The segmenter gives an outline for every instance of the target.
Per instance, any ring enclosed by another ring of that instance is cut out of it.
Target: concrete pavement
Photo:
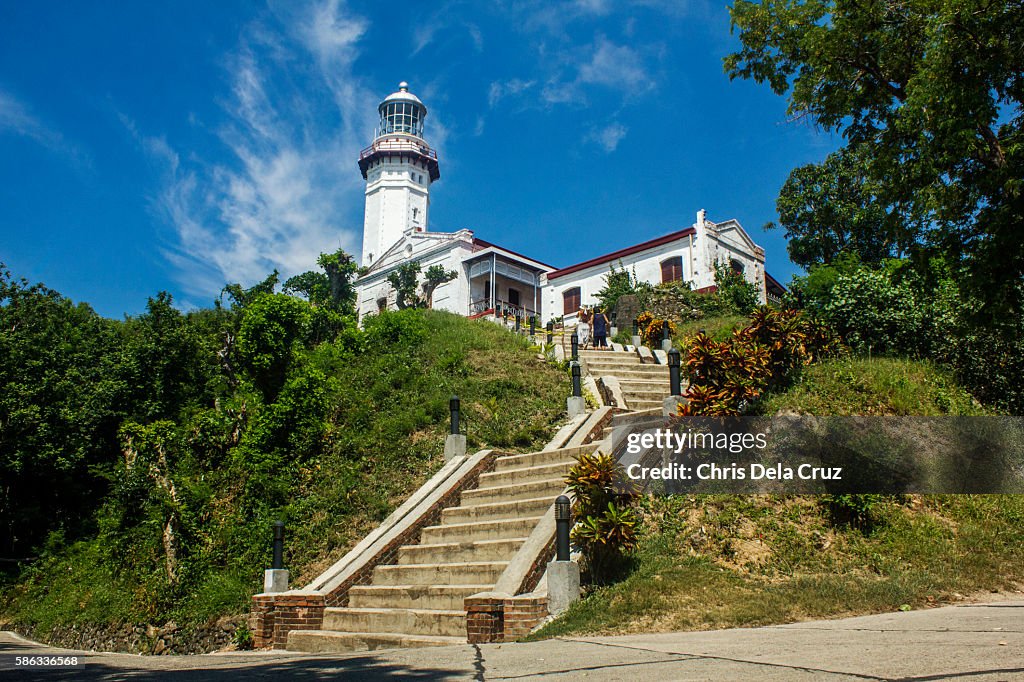
[[[528,643],[381,651],[328,657],[277,652],[238,653],[172,657],[144,657],[122,654],[78,653],[85,658],[82,667],[68,670],[13,668],[14,656],[66,655],[70,652],[27,642],[10,633],[0,633],[0,679],[31,680],[172,680],[177,681],[373,679],[444,680],[527,680],[551,677],[566,680],[753,680],[769,682],[780,680],[968,680],[975,682],[1024,679],[1024,599],[1016,598],[930,609],[760,628],[606,637],[567,638]]]

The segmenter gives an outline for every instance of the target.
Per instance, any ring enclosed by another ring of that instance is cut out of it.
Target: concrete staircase
[[[343,652],[384,648],[438,646],[466,643],[465,597],[492,590],[506,567],[565,486],[565,476],[579,453],[596,450],[598,443],[585,446],[498,457],[491,471],[480,475],[477,487],[462,492],[460,506],[442,509],[439,524],[423,528],[418,543],[402,546],[395,555],[394,564],[375,566],[371,583],[350,588],[348,607],[330,607],[325,609],[322,630],[290,632],[287,644],[288,650],[312,652]]]
[[[626,403],[625,407],[630,410],[637,411],[662,408],[664,398],[668,397],[670,393],[669,373],[667,365],[643,364],[637,353],[611,350],[606,351],[586,350],[580,352],[580,359],[586,363],[588,371],[596,377],[615,376],[618,380]]]

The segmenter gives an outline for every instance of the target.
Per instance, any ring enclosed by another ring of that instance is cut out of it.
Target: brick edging
[[[319,630],[322,626],[325,604],[324,594],[309,592],[286,593],[256,594],[253,599],[250,621],[254,639],[254,646],[259,649],[266,648],[283,649],[286,645],[289,632],[295,630]]]

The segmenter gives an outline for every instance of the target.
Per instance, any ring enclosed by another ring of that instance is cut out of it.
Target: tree
[[[27,557],[53,531],[72,541],[89,530],[93,518],[81,512],[106,491],[105,469],[117,449],[116,428],[128,410],[127,390],[118,367],[121,348],[119,323],[101,318],[86,304],[76,304],[47,287],[13,278],[0,262],[0,559]]]
[[[261,294],[273,294],[280,279],[278,270],[276,269],[270,274],[263,281],[247,289],[243,288],[241,284],[237,283],[226,285],[221,292],[221,299],[217,301],[217,305],[220,305],[224,295],[226,294],[231,298],[232,304],[232,309],[241,309]]]
[[[758,306],[760,299],[759,293],[756,285],[746,280],[742,273],[736,272],[728,262],[718,262],[715,267],[716,292],[718,297],[740,313],[745,315],[750,313]]]
[[[907,250],[907,229],[899,212],[887,208],[877,196],[879,191],[866,175],[866,159],[856,149],[842,149],[829,155],[822,164],[810,164],[793,169],[783,186],[776,203],[781,227],[785,229],[789,255],[793,262],[806,268],[813,265],[830,263],[843,253],[855,254],[862,262],[878,262],[885,258],[902,256]],[[765,227],[771,229],[778,226],[769,222]]]
[[[319,266],[325,271],[327,277],[331,304],[335,310],[343,314],[351,314],[355,312],[356,295],[353,281],[359,276],[359,267],[350,255],[340,249],[332,254],[321,254],[317,261]]]
[[[396,292],[396,304],[399,310],[417,306],[419,300],[417,296],[418,278],[421,268],[418,262],[402,263],[396,270],[389,273],[387,279]]]
[[[237,350],[242,366],[246,369],[254,384],[262,393],[266,402],[273,402],[283,386],[296,351],[308,336],[312,317],[309,304],[293,297],[281,294],[263,294],[250,302],[243,315],[238,335]]]
[[[601,309],[609,313],[614,311],[619,300],[622,296],[643,294],[648,295],[652,288],[649,283],[639,281],[634,269],[632,273],[624,267],[620,260],[618,269],[612,264],[609,272],[605,277],[605,285],[596,295]]]
[[[314,305],[319,306],[327,305],[331,302],[330,283],[326,274],[313,271],[307,271],[289,278],[283,285],[283,292],[292,295],[300,295]]]
[[[725,69],[731,78],[748,78],[768,85],[778,94],[788,96],[788,113],[841,133],[862,158],[863,174],[879,204],[899,213],[905,225],[913,226],[911,235],[919,264],[933,251],[943,255],[992,313],[1019,309],[1024,266],[1024,242],[1019,233],[1024,216],[1024,147],[1021,143],[1021,102],[1024,92],[1024,5],[1018,0],[885,0],[857,4],[843,0],[736,0],[730,10],[733,28],[738,30],[742,48],[725,58]]]
[[[433,295],[439,285],[452,281],[457,278],[458,274],[456,270],[445,270],[441,264],[436,264],[429,267],[425,274],[425,280],[422,286],[424,294],[423,297],[423,302],[427,308],[432,308],[433,302]]]

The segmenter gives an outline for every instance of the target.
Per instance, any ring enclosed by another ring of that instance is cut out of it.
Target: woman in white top
[[[576,332],[580,348],[585,348],[590,342],[590,312],[585,308],[581,308],[578,313],[578,320],[576,328]]]

